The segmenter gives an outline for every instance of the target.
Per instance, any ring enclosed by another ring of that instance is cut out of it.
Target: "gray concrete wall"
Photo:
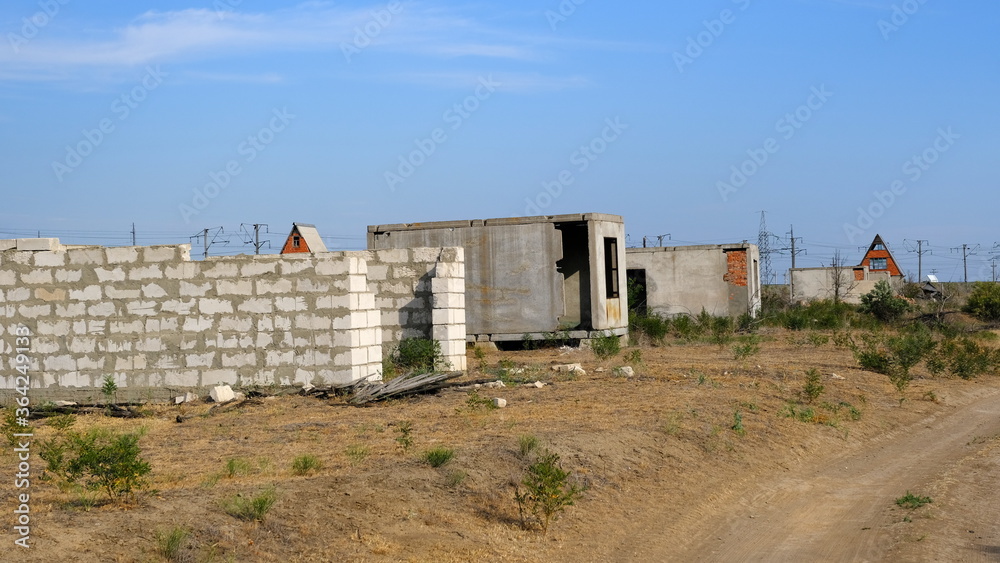
[[[834,298],[835,288],[834,284],[835,272],[834,268],[798,268],[789,270],[794,290],[792,301],[797,303],[821,300],[830,300]],[[885,272],[870,272],[865,268],[865,280],[856,280],[852,267],[845,267],[840,270],[840,297],[843,302],[854,304],[860,304],[860,298],[874,289],[879,280],[887,280],[893,288],[897,290],[901,288],[904,279],[900,276],[894,277]]]
[[[640,269],[646,272],[647,311],[670,317],[682,315],[697,315],[703,310],[715,316],[737,316],[749,312],[755,317],[760,309],[759,249],[754,244],[729,244],[721,245],[677,246],[649,248],[628,248],[627,253],[627,266],[629,270]]]
[[[368,247],[373,250],[436,246],[462,246],[465,251],[465,288],[466,328],[470,339],[519,340],[524,333],[537,334],[573,327],[588,330],[609,328],[624,334],[627,324],[625,296],[611,309],[620,319],[609,318],[603,270],[603,236],[617,237],[620,263],[624,265],[624,229],[619,216],[588,214],[540,217],[369,226]],[[620,286],[625,287],[625,270],[620,268]]]
[[[344,383],[381,373],[383,318],[395,318],[394,338],[409,330],[452,337],[460,332],[461,360],[454,342],[447,345],[457,369],[464,369],[464,321],[459,299],[435,304],[436,294],[448,298],[461,285],[462,249],[413,249],[397,263],[390,257],[361,252],[220,257],[190,262],[190,245],[138,247],[63,247],[56,243],[0,241],[0,280],[0,334],[5,372],[0,374],[0,398],[8,398],[17,383],[13,373],[15,328],[22,325],[31,329],[31,386],[59,395],[74,388],[92,394],[109,374],[123,390],[167,391],[230,384],[239,386]],[[369,282],[369,258],[376,267],[392,264],[389,276],[409,295],[404,316],[395,301],[377,303],[374,290],[390,292],[390,287]],[[442,277],[435,291],[433,276]]]

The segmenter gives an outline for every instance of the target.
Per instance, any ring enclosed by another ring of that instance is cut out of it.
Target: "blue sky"
[[[238,234],[241,224],[266,223],[275,251],[294,221],[316,224],[332,249],[362,249],[368,224],[587,212],[622,214],[631,243],[670,233],[670,244],[756,241],[762,209],[770,230],[783,239],[794,224],[801,266],[827,265],[835,249],[855,263],[877,232],[886,239],[905,268],[916,274],[917,254],[905,251],[912,241],[928,240],[923,272],[962,281],[961,244],[979,248],[968,260],[970,280],[992,278],[998,185],[993,165],[1000,150],[1000,60],[1000,4],[983,0],[716,0],[698,3],[588,0],[536,1],[271,2],[240,0],[135,3],[70,0],[16,0],[0,6],[0,179],[4,203],[0,208],[0,236],[58,236],[68,243],[128,244],[133,221],[141,244],[185,242],[202,228],[225,228],[211,254],[252,252]],[[787,253],[771,257],[779,283],[789,262]]]

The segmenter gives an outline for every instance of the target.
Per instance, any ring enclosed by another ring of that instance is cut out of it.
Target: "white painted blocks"
[[[453,324],[460,324],[464,325],[466,321],[465,313],[465,309],[434,309],[432,313],[432,322],[434,325]]]
[[[466,338],[465,327],[464,325],[435,325],[432,330],[432,336],[434,339],[442,342],[450,340],[460,340],[464,342]]]
[[[433,278],[431,281],[431,290],[433,294],[448,293],[465,293],[465,287],[464,278]]]

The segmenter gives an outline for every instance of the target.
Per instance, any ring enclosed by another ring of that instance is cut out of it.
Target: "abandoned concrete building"
[[[465,249],[465,323],[469,341],[520,341],[527,335],[535,339],[556,331],[569,331],[571,338],[587,339],[602,334],[626,335],[628,306],[626,293],[624,227],[622,217],[588,212],[583,214],[382,225],[368,226],[368,248],[374,250],[445,246]]]
[[[884,280],[897,289],[903,285],[904,276],[889,248],[880,235],[876,235],[868,250],[858,265],[853,266],[839,263],[829,267],[813,268],[798,268],[789,270],[793,303],[836,298],[848,303],[859,304],[861,296],[870,292],[879,281]]]
[[[0,240],[0,337],[7,368],[0,376],[0,400],[7,401],[20,383],[14,369],[16,327],[29,329],[30,386],[37,390],[34,399],[94,396],[107,375],[125,392],[134,392],[136,398],[167,398],[178,392],[222,384],[243,386],[345,383],[380,376],[384,351],[406,336],[439,339],[445,360],[454,369],[465,370],[464,252],[462,248],[426,248],[214,257],[201,261],[190,261],[190,245],[109,247],[61,245],[57,239]]]
[[[703,310],[712,315],[737,317],[745,313],[756,317],[761,307],[761,290],[759,274],[759,253],[758,246],[744,242],[735,244],[630,248],[626,252],[627,276],[637,302],[632,306],[643,312],[671,317],[699,314]]]

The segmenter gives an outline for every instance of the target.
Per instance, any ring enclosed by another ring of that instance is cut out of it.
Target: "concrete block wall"
[[[67,390],[82,389],[93,395],[106,375],[112,375],[121,389],[169,390],[227,384],[241,385],[342,383],[380,374],[382,354],[382,316],[368,282],[368,264],[361,252],[334,252],[311,255],[234,256],[190,262],[190,245],[138,247],[64,247],[46,240],[44,244],[16,244],[0,254],[0,336],[4,369],[0,376],[0,398],[8,400],[15,385],[13,344],[15,326],[26,325],[33,334],[30,354],[32,386],[65,396]]]
[[[376,296],[376,304],[381,312],[382,340],[386,354],[406,338],[432,338],[439,340],[445,360],[456,370],[466,370],[465,296],[464,291],[465,267],[464,251],[462,247],[419,247],[362,251],[357,254],[364,257],[368,265],[369,290]],[[453,290],[461,285],[458,295]]]

